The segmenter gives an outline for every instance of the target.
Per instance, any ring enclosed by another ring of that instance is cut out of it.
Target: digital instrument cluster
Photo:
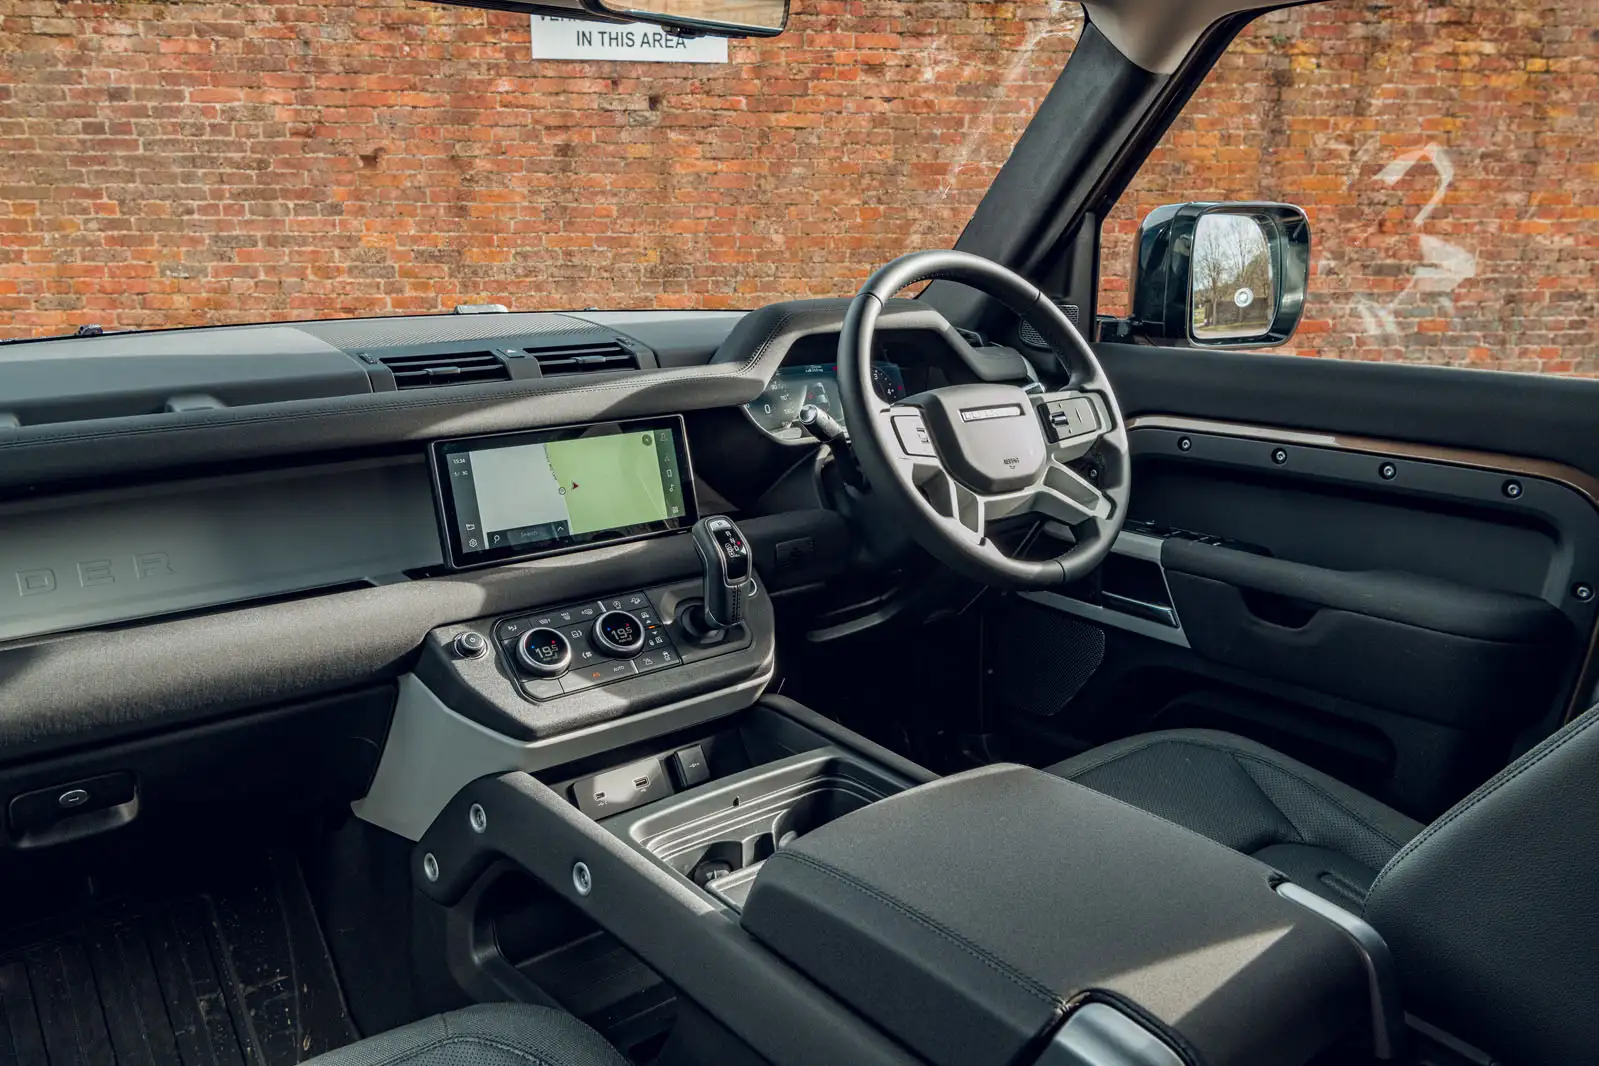
[[[811,404],[825,411],[841,423],[847,424],[840,398],[836,363],[786,366],[780,369],[761,396],[745,406],[749,416],[764,430],[780,440],[797,441],[808,439],[806,430],[799,423],[799,411],[804,405]],[[878,397],[889,404],[905,398],[906,389],[900,368],[896,364],[879,362],[872,367],[874,389]]]

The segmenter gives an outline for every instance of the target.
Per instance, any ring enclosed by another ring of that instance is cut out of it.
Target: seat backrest
[[[1400,971],[1407,1011],[1502,1059],[1515,1064],[1564,1064],[1599,1061],[1599,710],[1578,717],[1449,810],[1395,855],[1376,878],[1366,900],[1365,915],[1391,947]]]

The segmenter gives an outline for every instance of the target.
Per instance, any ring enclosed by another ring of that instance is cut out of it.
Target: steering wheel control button
[[[466,631],[457,635],[452,642],[454,652],[459,659],[475,659],[480,658],[487,652],[488,643],[482,635],[472,631]]]
[[[1043,405],[1043,413],[1051,440],[1057,443],[1100,430],[1100,422],[1093,402],[1086,397],[1072,397],[1066,399],[1050,401]]]
[[[592,632],[593,642],[601,649],[611,655],[625,658],[635,656],[646,647],[646,627],[638,617],[626,610],[610,610],[600,616],[594,624]]]
[[[516,642],[516,659],[519,666],[527,673],[540,678],[555,678],[566,672],[572,660],[572,647],[567,637],[551,628],[537,628],[525,632]]]
[[[909,415],[897,415],[892,418],[893,428],[903,451],[908,455],[919,457],[936,458],[936,451],[923,421],[919,416]]]

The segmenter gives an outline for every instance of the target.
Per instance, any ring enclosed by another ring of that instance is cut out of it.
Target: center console
[[[527,934],[496,927],[497,883],[519,878],[594,924],[761,1062],[976,1066],[1292,1066],[1356,1040],[1384,1057],[1399,1017],[1385,950],[1368,927],[1251,858],[1088,789],[1023,766],[991,766],[942,779],[768,689],[776,673],[775,593],[801,587],[849,553],[835,515],[750,520],[698,516],[680,423],[669,418],[436,444],[440,519],[455,568],[516,560],[495,572],[517,590],[500,597],[487,577],[483,616],[433,630],[404,680],[377,774],[355,813],[412,841],[413,883],[444,917],[450,974],[472,998],[542,1000],[533,974],[551,962],[505,956]]]
[[[515,772],[474,780],[450,801],[414,849],[414,882],[443,907],[470,907],[476,886],[506,866],[530,875],[598,924],[757,1054],[770,1063],[918,1063],[927,1066],[1286,1066],[1351,1052],[1385,1058],[1402,1023],[1385,948],[1359,919],[1298,888],[1258,861],[1094,791],[1024,766],[992,766],[940,779],[783,697],[767,696],[750,709],[700,730],[679,732],[531,774]],[[462,965],[471,970],[498,950],[494,936],[481,933]],[[474,994],[532,998],[512,980]]]

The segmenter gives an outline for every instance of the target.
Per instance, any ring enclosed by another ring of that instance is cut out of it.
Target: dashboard
[[[807,441],[811,439],[799,421],[799,412],[803,406],[814,405],[848,427],[840,399],[837,366],[834,362],[782,366],[761,396],[744,406],[755,424],[775,438],[784,441]],[[879,398],[890,404],[904,399],[907,393],[903,372],[896,363],[875,362],[872,369],[874,390]]]
[[[0,358],[0,557],[8,560],[0,613],[0,752],[59,750],[306,698],[403,675],[418,653],[420,635],[454,623],[583,599],[598,590],[659,590],[697,570],[691,543],[679,534],[703,509],[735,509],[755,545],[755,565],[770,593],[826,582],[849,557],[844,520],[802,493],[771,514],[744,510],[795,465],[779,455],[799,406],[814,401],[838,415],[836,343],[849,300],[809,300],[748,311],[445,315],[207,328],[68,338],[9,346]],[[1022,358],[944,345],[950,326],[919,301],[890,301],[876,387],[885,401],[938,384],[928,367],[961,359],[984,381],[1025,378]],[[615,716],[617,693],[644,679],[561,698],[592,721]],[[472,484],[441,485],[439,467],[466,467]],[[713,660],[647,678],[712,670]]]

